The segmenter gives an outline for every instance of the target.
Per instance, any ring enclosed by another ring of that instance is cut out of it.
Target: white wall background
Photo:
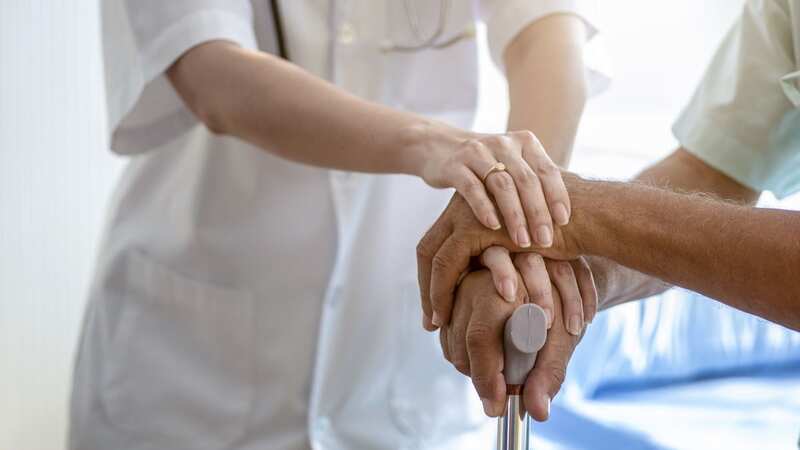
[[[106,200],[120,164],[106,151],[102,131],[104,124],[96,0],[0,0],[0,450],[55,450],[63,447],[69,376],[92,260]]]
[[[104,124],[96,0],[0,0],[0,450],[51,450],[63,447],[70,369],[105,203],[122,162],[105,151]],[[673,145],[669,132],[670,121],[689,95],[719,37],[738,10],[741,0],[608,0],[602,1],[607,46],[614,64],[615,83],[611,90],[594,100],[586,112],[574,165],[585,172],[625,176]],[[485,67],[480,125],[484,129],[502,129],[505,115],[504,85],[489,66]]]

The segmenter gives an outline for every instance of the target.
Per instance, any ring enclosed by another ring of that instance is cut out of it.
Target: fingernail
[[[554,205],[552,213],[555,220],[558,225],[566,225],[569,221],[569,214],[565,204],[561,203],[556,203],[558,204]]]
[[[517,236],[517,244],[521,247],[525,248],[530,247],[531,243],[530,242],[530,237],[526,227],[522,226],[518,229]]]
[[[501,282],[502,297],[508,302],[512,303],[515,301],[516,289],[516,284],[510,279],[506,279]]]
[[[574,315],[569,318],[568,329],[569,333],[578,336],[580,333],[582,327],[581,324],[581,319],[578,315]]]
[[[438,314],[437,312],[434,312],[432,317],[432,321],[435,326],[440,327],[441,325],[441,319]]]
[[[543,394],[542,396],[543,398],[543,402],[545,406],[546,412],[546,419],[549,418],[551,406],[551,402],[550,398],[547,394]]]
[[[495,213],[491,213],[486,217],[486,222],[491,229],[493,230],[497,230],[501,228],[501,225],[497,216]]]
[[[536,240],[538,246],[546,248],[551,246],[553,238],[551,228],[547,225],[543,225],[537,228],[536,235]]]
[[[490,400],[486,398],[481,398],[482,406],[483,404],[484,413],[488,416],[492,416],[492,405]]]

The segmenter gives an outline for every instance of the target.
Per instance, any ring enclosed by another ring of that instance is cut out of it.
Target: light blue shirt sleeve
[[[715,168],[757,191],[769,190],[781,199],[800,190],[800,112],[792,103],[786,93],[781,79],[798,69],[798,27],[800,10],[789,0],[748,0],[741,17],[724,39],[694,96],[673,127],[674,135],[685,149]]]

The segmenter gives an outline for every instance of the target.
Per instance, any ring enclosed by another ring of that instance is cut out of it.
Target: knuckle
[[[538,143],[538,139],[532,131],[528,130],[521,130],[514,133],[522,141],[528,143]]]
[[[549,282],[545,283],[538,283],[531,287],[529,293],[532,298],[538,300],[543,300],[549,298],[551,294],[551,287]]]
[[[483,191],[483,184],[476,179],[472,178],[468,178],[462,183],[461,188],[462,192],[466,195],[474,195],[479,193]]]
[[[522,212],[519,208],[515,208],[508,213],[508,221],[510,225],[525,225],[525,218]]]
[[[467,330],[465,338],[468,348],[481,348],[485,346],[493,336],[493,330],[488,324],[477,323],[479,324],[474,324]]]
[[[430,245],[428,235],[425,235],[416,246],[416,253],[419,258],[423,258],[427,259],[432,257],[432,246]]]
[[[471,377],[473,384],[480,394],[486,391],[489,391],[491,386],[493,382],[493,377],[485,374],[472,374]]]
[[[512,177],[506,172],[496,172],[491,175],[487,181],[490,183],[491,187],[499,191],[510,192],[515,190],[515,186]]]
[[[549,364],[546,368],[546,372],[548,380],[551,384],[551,396],[558,392],[566,377],[566,370],[563,366],[555,364]]]
[[[563,277],[567,277],[573,274],[572,269],[569,263],[562,261],[558,261],[560,262],[555,263],[555,271],[558,276]]]
[[[553,222],[551,217],[548,211],[544,208],[538,208],[532,215],[531,221],[532,225],[537,226],[546,225],[551,225]]]
[[[456,357],[450,361],[453,366],[461,373],[468,376],[470,375],[470,366],[468,358]]]
[[[432,265],[432,269],[434,272],[445,271],[453,266],[453,261],[451,257],[440,252],[433,256],[431,263]]]
[[[544,178],[556,176],[560,175],[560,170],[549,158],[541,161],[536,167],[535,171],[539,177]]]
[[[519,173],[516,181],[523,186],[528,187],[533,187],[539,185],[539,178],[537,174],[532,170],[528,164],[524,164],[522,168]]]
[[[500,135],[495,138],[495,145],[497,149],[504,154],[513,153],[518,147],[515,142],[512,138],[506,135]]]
[[[542,265],[544,261],[542,256],[536,253],[523,253],[518,258],[518,263],[527,268],[532,269],[538,267]]]
[[[463,145],[467,153],[471,155],[479,155],[483,153],[485,149],[484,144],[480,140],[476,139],[470,139],[465,141]]]
[[[506,145],[509,141],[508,137],[502,134],[493,134],[484,138],[483,142],[487,145],[494,148],[499,147]]]

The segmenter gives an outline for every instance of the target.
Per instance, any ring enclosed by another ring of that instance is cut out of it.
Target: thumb
[[[542,422],[549,419],[551,401],[559,391],[564,380],[566,372],[566,358],[548,361],[542,361],[542,365],[537,360],[537,365],[530,373],[525,384],[523,401],[526,409],[531,416],[537,421]]]
[[[529,374],[524,387],[523,400],[527,411],[537,421],[546,421],[549,417],[550,403],[560,389],[565,379],[567,366],[580,337],[574,336],[567,332],[560,309],[561,301],[559,296],[555,295],[555,310],[554,321],[545,344],[538,354],[536,364]]]

